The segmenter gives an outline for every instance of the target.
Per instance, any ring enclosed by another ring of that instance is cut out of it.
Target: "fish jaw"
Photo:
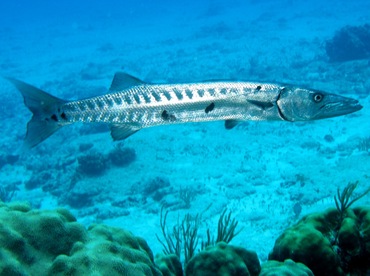
[[[356,112],[362,109],[363,107],[359,102],[358,100],[333,94],[326,95],[327,99],[328,97],[328,102],[322,106],[317,114],[314,118],[315,120],[320,119],[330,118],[349,114]]]
[[[349,114],[360,110],[362,107],[357,100],[339,95],[328,93],[322,91],[299,88],[291,87],[283,87],[281,90],[277,104],[280,115],[285,121],[307,121],[316,120],[335,117]]]

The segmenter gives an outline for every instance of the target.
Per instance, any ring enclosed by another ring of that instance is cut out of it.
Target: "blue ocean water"
[[[370,149],[369,97],[370,85],[370,30],[365,24],[370,24],[370,1],[268,1],[245,0],[219,1],[132,1],[73,1],[20,0],[0,2],[0,76],[20,79],[65,100],[74,100],[103,94],[107,92],[115,72],[122,71],[149,82],[192,82],[219,79],[265,81],[294,84],[326,91],[358,99],[364,107],[361,111],[346,116],[304,123],[268,122],[247,122],[227,131],[223,122],[186,124],[143,129],[123,142],[112,142],[107,126],[76,124],[63,128],[41,144],[25,153],[20,151],[28,122],[32,115],[24,105],[20,93],[5,79],[0,80],[2,130],[0,156],[1,192],[4,201],[29,201],[33,207],[44,209],[66,207],[86,226],[96,222],[123,228],[145,238],[155,254],[163,250],[155,235],[161,235],[159,214],[162,206],[170,210],[168,224],[176,224],[178,216],[202,214],[202,223],[199,227],[200,239],[205,239],[205,229],[216,226],[220,215],[226,207],[239,222],[241,233],[231,242],[256,251],[262,263],[266,261],[275,241],[285,228],[295,223],[304,215],[335,206],[333,196],[350,182],[359,181],[358,192],[364,191],[369,187]],[[368,194],[356,204],[369,205],[370,198]],[[361,27],[366,29],[343,29],[347,26]],[[368,36],[363,37],[358,33],[367,31]]]

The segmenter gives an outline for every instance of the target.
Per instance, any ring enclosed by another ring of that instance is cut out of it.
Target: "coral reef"
[[[53,211],[47,211],[31,210],[29,206],[24,204],[8,204],[0,203],[0,218],[1,222],[0,229],[0,275],[135,275],[162,275],[154,264],[153,255],[146,242],[142,239],[134,236],[126,230],[101,225],[92,225],[86,230],[66,209],[60,209]]]
[[[85,155],[80,156],[77,158],[78,162],[78,172],[88,176],[97,176],[103,174],[104,172],[108,167],[108,163],[106,157],[102,154],[97,152],[93,152]]]
[[[295,225],[289,228],[278,238],[272,251],[269,256],[269,260],[283,261],[287,259],[291,259],[296,262],[300,262],[308,266],[315,275],[349,275],[361,275],[370,269],[370,265],[368,261],[370,257],[370,208],[359,208],[346,209],[342,220],[340,210],[332,208],[322,213],[308,215],[301,220]]]
[[[163,254],[157,254],[155,257],[155,262],[158,267],[164,276],[182,276],[183,272],[182,265],[178,257],[174,254],[165,255]]]
[[[256,253],[240,247],[229,245],[223,241],[213,246],[208,247],[196,255],[189,261],[186,267],[186,275],[190,276],[225,275],[230,275],[241,276],[246,275],[258,275],[261,269],[259,261]]]
[[[314,276],[314,275],[311,270],[301,263],[297,263],[289,259],[288,259],[283,262],[273,261],[268,261],[262,264],[261,268],[261,272],[258,276],[273,276],[277,275],[282,276]]]
[[[162,245],[164,249],[163,252],[166,254],[175,254],[180,260],[181,256],[181,253],[184,252],[184,264],[186,265],[195,254],[199,241],[200,237],[198,234],[198,230],[202,219],[202,215],[198,213],[194,217],[187,213],[180,223],[179,221],[172,228],[172,234],[167,228],[167,218],[169,211],[164,211],[164,207],[162,206],[160,214],[160,224],[164,242],[156,235],[158,240]],[[230,211],[227,215],[227,208],[221,214],[218,223],[217,232],[217,236],[216,238],[211,235],[210,229],[207,229],[207,240],[201,243],[200,250],[203,250],[207,247],[213,246],[220,242],[228,243],[243,230],[241,229],[236,232],[236,228],[239,222],[235,218],[231,219],[232,212]]]
[[[121,167],[127,166],[136,160],[136,153],[134,149],[130,148],[124,148],[122,144],[117,144],[117,146],[109,153],[108,158],[110,160],[112,164],[116,166]]]
[[[337,31],[333,38],[332,38],[326,42],[326,52],[331,62],[339,62],[362,59],[370,58],[370,24],[366,24],[361,26],[346,26],[341,29]]]
[[[69,255],[61,255],[57,256],[50,268],[49,275],[90,275],[96,273],[103,275],[161,275],[161,273],[154,264],[152,253],[147,244],[143,239],[134,236],[127,231],[118,228],[110,227],[103,225],[93,225],[88,228],[88,233],[89,239],[86,243],[79,242],[75,243]]]
[[[164,197],[172,192],[173,192],[173,188],[172,188],[169,180],[165,177],[156,177],[152,179],[151,179],[144,183],[141,194],[145,197],[151,197],[156,201],[161,201]]]
[[[0,218],[1,222],[0,231],[0,275],[38,275],[42,271],[47,271],[55,257],[61,254],[69,254],[74,244],[78,242],[85,242],[87,238],[86,230],[76,222],[75,218],[66,210],[44,211],[31,210],[29,206],[24,204],[10,204],[8,205],[0,203]]]

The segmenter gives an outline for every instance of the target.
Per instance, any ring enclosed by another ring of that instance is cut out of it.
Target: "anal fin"
[[[134,126],[130,124],[111,124],[110,127],[111,135],[114,141],[116,141],[123,140],[140,130],[140,128],[136,126]]]
[[[239,122],[238,120],[226,120],[225,123],[225,128],[227,129],[231,129],[235,127]]]

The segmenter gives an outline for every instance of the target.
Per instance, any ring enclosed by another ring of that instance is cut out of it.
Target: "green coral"
[[[315,276],[312,272],[308,267],[301,263],[297,263],[289,259],[288,259],[283,262],[273,261],[268,261],[262,264],[261,274],[260,272],[259,276],[273,276],[277,275],[282,276]]]
[[[202,276],[227,275],[231,276],[233,275],[237,276],[250,275],[259,275],[261,267],[256,253],[240,247],[229,245],[223,241],[214,246],[210,246],[193,257],[188,263],[186,267],[186,276]]]
[[[133,236],[130,232],[117,228],[100,225],[92,225],[86,230],[66,209],[60,209],[53,211],[32,210],[28,205],[20,204],[7,205],[0,202],[0,275],[136,275],[162,275],[154,264],[153,255],[147,244],[143,239]]]
[[[169,255],[161,254],[157,254],[155,258],[155,262],[158,267],[164,276],[182,276],[183,274],[182,265],[177,255],[173,254],[167,254]]]
[[[312,270],[315,275],[346,275],[350,273],[354,275],[360,275],[370,269],[370,264],[368,261],[370,257],[370,208],[366,207],[360,208],[346,209],[344,213],[339,212],[339,210],[331,208],[322,213],[312,214],[305,217],[295,225],[289,228],[278,238],[272,251],[269,256],[270,260],[284,261],[286,259],[291,259],[296,262],[300,262],[306,265]]]
[[[1,223],[0,228],[0,272],[4,275],[8,271],[12,271],[19,275],[28,274],[37,274],[41,271],[46,271],[48,267],[56,255],[63,254],[68,254],[76,241],[84,242],[87,238],[86,231],[78,224],[73,216],[67,210],[44,211],[31,210],[28,204],[12,204],[8,205],[0,203],[0,219]]]

